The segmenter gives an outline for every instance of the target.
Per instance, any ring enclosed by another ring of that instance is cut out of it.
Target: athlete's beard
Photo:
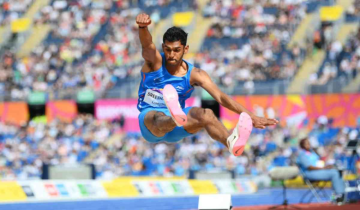
[[[184,53],[183,53],[179,60],[174,60],[177,62],[173,63],[169,62],[169,60],[167,60],[167,64],[173,66],[175,66],[181,64],[183,59]]]

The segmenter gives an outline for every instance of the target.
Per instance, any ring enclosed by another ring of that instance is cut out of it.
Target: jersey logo
[[[154,83],[160,83],[161,82],[163,78],[161,77],[157,77],[159,78],[154,78]]]
[[[181,86],[177,86],[175,89],[181,91],[185,89]]]

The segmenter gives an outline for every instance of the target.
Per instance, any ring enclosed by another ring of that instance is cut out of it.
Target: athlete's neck
[[[180,61],[177,65],[170,65],[167,63],[165,63],[165,66],[169,73],[173,75],[179,74],[183,68],[184,69],[187,70],[186,63],[184,66],[185,61],[184,63],[183,59],[181,63]]]

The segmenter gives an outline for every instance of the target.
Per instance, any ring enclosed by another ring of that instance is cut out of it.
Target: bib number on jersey
[[[145,96],[143,101],[152,106],[153,107],[166,107],[165,102],[164,102],[162,93],[160,93],[150,89],[147,89],[146,92]]]

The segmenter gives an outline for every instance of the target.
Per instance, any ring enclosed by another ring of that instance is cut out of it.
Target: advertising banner
[[[118,99],[113,99],[115,100],[99,100],[95,102],[95,115],[97,119],[102,120],[113,120],[118,118],[122,115],[124,116],[125,120],[125,124],[124,129],[131,132],[134,131],[140,131],[138,121],[139,110],[138,112],[137,107],[137,100],[135,99],[126,99],[122,100]]]
[[[214,194],[218,193],[218,191],[216,187],[212,181],[206,180],[189,180],[189,183],[194,191],[194,192],[196,195],[205,194]]]
[[[112,120],[120,118],[121,115],[123,115],[125,119],[125,123],[124,127],[125,131],[132,132],[136,132],[140,131],[138,120],[139,111],[137,109],[137,99],[110,99],[108,100],[99,100],[95,102],[95,115],[97,119],[102,120]],[[186,101],[186,106],[200,106],[200,100],[194,97],[190,98]]]
[[[71,123],[74,118],[76,117],[77,113],[77,107],[75,101],[51,101],[46,104],[46,112],[47,122],[51,122],[55,119],[59,119],[64,122]]]
[[[151,196],[162,196],[166,195],[170,196],[175,195],[191,195],[195,193],[193,191],[187,180],[182,180],[184,181],[134,181],[132,182],[138,191],[140,195]]]
[[[108,195],[108,197],[137,197],[139,194],[138,190],[136,188],[131,182],[131,180],[122,180],[120,181],[106,181],[102,182],[103,187],[107,193]]]
[[[48,189],[46,189],[44,183],[41,181],[19,181],[18,183],[22,188],[26,195],[28,200],[36,199],[40,199],[40,200],[44,199],[45,200],[51,198],[51,197],[49,194]]]
[[[4,181],[6,182],[0,182],[0,202],[13,201],[21,201],[26,200],[27,196],[26,195],[19,184],[17,182],[9,181],[10,182]]]
[[[218,193],[228,193],[232,194],[241,193],[253,193],[257,191],[257,187],[256,186],[253,182],[249,181],[237,180],[217,180],[212,182],[214,183],[214,184],[218,190]]]
[[[59,197],[59,193],[58,190],[53,183],[44,183],[45,188],[47,192],[50,196],[51,197]]]
[[[300,95],[263,96],[235,96],[233,99],[258,116],[275,117],[279,118],[282,125],[286,124],[300,127],[306,124],[312,126],[320,116],[325,115],[328,119],[333,118],[333,126],[337,127],[344,126],[348,126],[355,127],[357,124],[357,118],[360,114],[360,94],[321,94],[317,95],[308,95],[304,96]],[[228,129],[234,128],[238,120],[238,115],[235,113],[221,106],[220,115],[223,122]]]
[[[1,122],[5,122],[17,125],[21,125],[26,124],[29,118],[29,113],[27,104],[24,102],[7,102],[3,103],[0,103],[0,118]]]
[[[107,194],[101,183],[97,181],[79,181],[71,180],[67,181],[18,181],[26,196],[30,200],[34,199],[39,200],[59,199],[68,198],[66,199],[73,198],[106,198]]]
[[[83,180],[69,180],[61,181],[43,180],[38,180],[11,182],[0,182],[0,202],[29,201],[57,200],[102,198],[127,197],[145,197],[168,196],[180,196],[206,194],[227,193],[235,194],[252,193],[257,192],[257,187],[255,183],[248,180],[193,180],[170,178],[166,178],[158,179],[150,177],[129,177],[127,178],[122,178],[111,181]]]

